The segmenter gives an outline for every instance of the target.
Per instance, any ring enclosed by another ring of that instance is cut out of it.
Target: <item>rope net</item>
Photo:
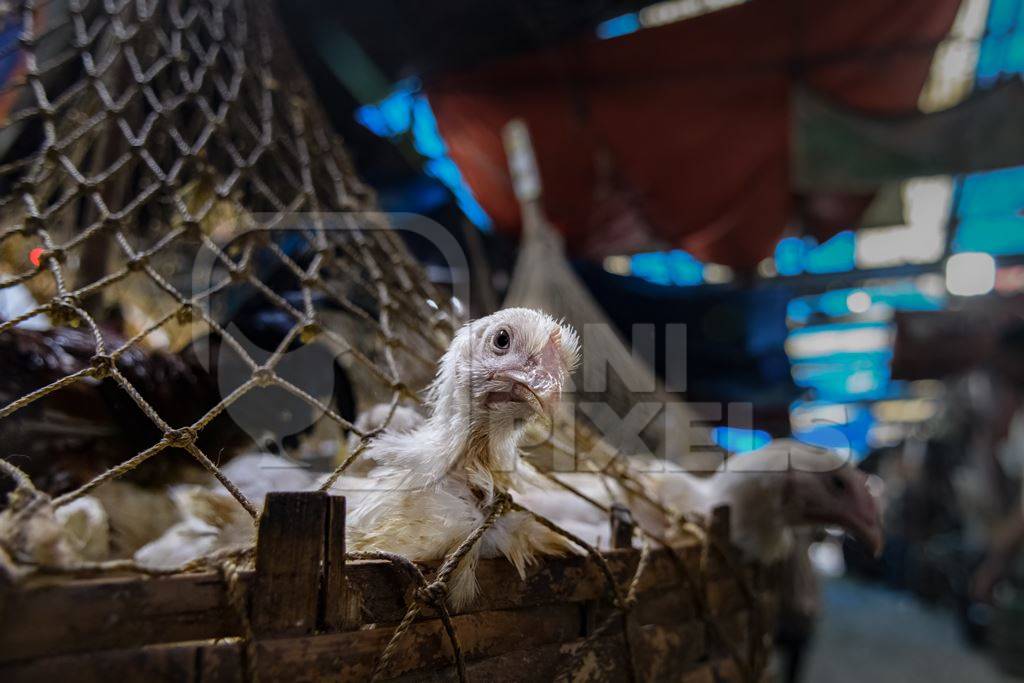
[[[130,475],[164,482],[196,463],[215,477],[254,519],[262,501],[251,500],[221,470],[220,463],[255,440],[232,419],[232,408],[252,400],[251,410],[282,401],[358,438],[324,486],[356,462],[367,441],[388,425],[402,403],[415,403],[461,320],[459,303],[433,287],[403,241],[374,211],[373,196],[357,179],[340,141],[331,131],[267,4],[254,0],[28,0],[3,6],[0,66],[8,72],[0,100],[0,292],[25,291],[34,302],[0,322],[0,462],[7,496],[0,559],[9,574],[26,566],[38,571],[144,571],[127,559],[91,565],[33,552],[25,545],[41,510],[57,510],[114,480]],[[445,583],[453,565],[514,502],[504,495],[487,514],[487,521],[444,561],[432,582],[402,557],[421,589],[382,657],[378,672],[423,603],[437,606],[452,640],[460,677],[466,671],[444,602]],[[335,370],[334,390],[318,393],[290,379],[284,367],[290,351],[315,344],[328,350]],[[574,433],[555,433],[555,447],[572,451],[581,441],[603,455],[594,468],[642,498],[644,489],[617,455],[579,424]],[[234,552],[223,551],[165,573],[250,561],[251,543]],[[616,584],[599,552],[575,538],[603,566],[615,604],[625,615],[636,596]],[[382,424],[369,429],[356,426],[354,406],[388,405]],[[358,389],[346,397],[338,385]]]

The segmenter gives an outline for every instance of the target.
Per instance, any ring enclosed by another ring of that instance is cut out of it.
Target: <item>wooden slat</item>
[[[329,500],[324,555],[324,577],[322,593],[323,607],[323,619],[322,628],[326,630],[342,630],[354,628],[360,622],[359,603],[354,594],[347,589],[345,549],[345,498],[340,496],[330,496]]]
[[[573,680],[570,669],[573,652],[585,645],[582,639],[565,643],[555,643],[527,649],[517,649],[496,656],[469,662],[467,666],[467,674],[470,681],[500,681],[504,683],[532,683],[540,681]],[[611,681],[624,679],[626,662],[621,636],[604,636],[587,643],[583,657],[590,679],[579,676],[580,681],[590,680]],[[455,671],[451,668],[428,671],[418,671],[394,679],[395,683],[456,683],[458,679]]]
[[[742,678],[733,661],[726,659],[721,659],[705,663],[693,669],[680,679],[684,683],[742,683]]]
[[[279,635],[311,633],[316,628],[320,588],[321,563],[324,551],[325,527],[327,520],[328,495],[321,492],[274,492],[268,494],[259,522],[256,553],[256,577],[252,600],[252,626],[254,633]]]
[[[179,642],[237,635],[242,631],[238,615],[228,602],[224,582],[215,571],[149,579],[135,576],[41,582],[7,592],[0,615],[0,662],[48,655],[140,646],[155,643]]]
[[[128,576],[93,579],[36,579],[7,592],[0,604],[0,661],[241,635],[238,615],[228,602],[225,584],[216,571],[166,577],[144,578]],[[579,555],[548,559],[531,568],[524,583],[505,559],[482,560],[478,573],[482,594],[469,613],[569,602],[580,604],[600,601],[606,596],[603,576],[593,562]],[[407,579],[386,562],[356,561],[346,565],[346,608],[355,621],[342,626],[347,629],[366,623],[397,623],[405,612],[410,587]],[[650,591],[663,600],[681,589],[675,565],[664,550],[654,550],[640,586],[640,594]],[[727,612],[741,605],[742,598],[726,578],[710,582],[710,599],[715,612]],[[636,549],[607,552],[609,565],[623,584],[632,576],[639,555]],[[664,612],[680,616],[687,607],[680,597],[670,607],[666,601]],[[239,578],[246,590],[252,588],[252,572],[242,572]],[[637,611],[649,610],[651,618],[661,609],[656,603],[648,608],[642,599]],[[696,570],[695,548],[684,551],[689,565]]]
[[[242,635],[239,617],[227,600],[225,587],[217,572],[202,572],[152,579],[133,577],[75,580],[51,578],[36,579],[5,592],[0,604],[0,661],[41,656]],[[482,560],[479,567],[480,597],[468,610],[473,612],[569,602],[577,603],[574,608],[606,598],[604,579],[596,565],[586,557],[570,556],[561,558],[549,558],[530,568],[524,583],[505,559]],[[363,623],[392,624],[398,622],[408,605],[410,582],[385,561],[352,561],[346,567],[345,624],[332,624],[333,628],[352,629]],[[667,597],[682,589],[676,566],[664,549],[654,549],[640,585],[640,594],[651,591],[667,605]],[[729,579],[713,580],[708,588],[713,609],[721,614],[745,605]],[[632,575],[638,556],[637,550],[608,551],[608,564],[624,585]],[[689,545],[682,550],[688,564],[695,570],[696,549]],[[691,613],[682,597],[673,602],[677,617]],[[252,588],[253,572],[242,572],[240,579],[247,590]],[[641,600],[638,611],[658,609]]]
[[[628,507],[621,503],[616,502],[611,505],[609,516],[610,520],[612,546],[617,549],[626,548],[631,548],[635,528],[636,524]]]
[[[528,568],[526,580],[522,581],[512,566],[505,559],[482,560],[477,574],[480,587],[480,595],[467,611],[485,611],[570,601],[577,602],[600,599],[608,593],[604,576],[595,562],[584,556],[573,555],[560,558],[551,558]],[[350,588],[356,592],[366,621],[388,623],[401,619],[407,604],[408,584],[398,572],[384,561],[348,562],[347,571]],[[666,589],[678,584],[681,578],[676,565],[665,549],[652,551],[649,564],[640,581],[639,590],[655,588]],[[636,550],[612,550],[605,553],[609,565],[620,585],[625,585],[633,577],[640,553]],[[684,547],[684,555],[692,571],[696,571],[696,548]]]
[[[694,621],[669,625],[644,625],[631,629],[631,641],[637,664],[637,671],[642,681],[678,681],[687,669],[704,655],[706,650],[706,634],[703,625]]]
[[[186,643],[167,646],[153,646],[130,649],[111,650],[95,653],[60,656],[0,664],[0,679],[6,683],[35,683],[41,681],[61,681],[65,683],[108,683],[112,681],[193,681],[205,683],[225,683],[242,681],[241,647],[238,642],[208,642]]]
[[[257,643],[257,672],[261,680],[318,681],[366,681],[393,632],[390,627],[299,638],[263,640]],[[575,639],[580,635],[579,611],[575,605],[550,605],[519,610],[487,612],[456,616],[453,620],[465,656],[470,659],[491,656],[517,648],[526,648]],[[390,665],[384,672],[386,678],[425,668],[445,667],[453,662],[451,647],[439,619],[416,622],[404,635]]]
[[[626,679],[628,666],[621,634],[610,634],[588,641],[583,639],[562,643],[554,643],[531,648],[519,648],[496,656],[469,662],[466,669],[469,679],[475,681],[501,681],[505,683],[531,683],[538,681],[606,682]],[[704,651],[704,637],[699,626],[691,622],[667,627],[649,626],[634,632],[633,644],[637,654],[638,674],[645,683],[675,682],[691,671]],[[440,670],[413,672],[395,680],[403,683],[454,683],[458,678],[451,668]]]

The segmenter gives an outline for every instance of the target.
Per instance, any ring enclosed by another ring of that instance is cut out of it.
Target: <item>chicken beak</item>
[[[510,394],[512,399],[519,402],[529,403],[535,413],[542,416],[550,416],[552,404],[560,397],[565,372],[558,337],[554,334],[539,354],[534,355],[523,369],[503,371],[498,377],[512,384]]]
[[[499,377],[511,384],[510,397],[517,402],[529,404],[535,413],[542,416],[548,415],[550,411],[550,403],[559,395],[560,383],[546,373],[533,371],[510,371],[502,373]]]
[[[878,558],[884,549],[884,534],[878,507],[866,484],[866,475],[860,473],[860,480],[857,485],[853,487],[853,504],[843,511],[839,521],[849,534],[866,547],[873,557]]]
[[[864,545],[874,558],[880,557],[884,547],[884,537],[878,520],[856,519],[848,523],[848,532],[857,540]]]

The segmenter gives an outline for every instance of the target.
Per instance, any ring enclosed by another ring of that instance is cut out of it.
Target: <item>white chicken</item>
[[[838,526],[850,533],[877,554],[882,547],[882,534],[877,507],[866,485],[866,475],[836,453],[792,440],[775,440],[759,450],[730,458],[719,473],[707,478],[701,478],[679,471],[648,473],[644,477],[653,484],[655,495],[664,505],[680,513],[706,515],[717,506],[728,505],[730,509],[731,540],[748,559],[771,563],[781,560],[791,547],[794,528]],[[524,506],[578,532],[584,540],[595,543],[608,537],[608,520],[604,512],[570,492],[533,489],[518,498]],[[560,474],[559,479],[606,506],[613,498],[633,503],[633,511],[642,527],[661,534],[665,531],[666,521],[641,501],[630,501],[628,494],[613,482],[599,480],[596,474]]]
[[[538,475],[519,459],[518,449],[526,422],[540,413],[548,413],[579,356],[576,332],[538,311],[512,308],[469,323],[458,332],[441,361],[428,395],[428,417],[408,432],[385,431],[369,445],[364,455],[383,465],[373,473],[380,483],[379,490],[367,496],[349,515],[349,539],[353,550],[394,552],[416,561],[438,560],[455,550],[486,518],[499,493],[522,489]],[[477,593],[475,570],[479,557],[505,556],[523,576],[526,565],[542,554],[560,554],[575,548],[568,540],[537,522],[528,512],[514,511],[502,515],[455,567],[449,587],[449,600],[456,609],[466,606]]]
[[[392,432],[403,432],[410,431],[423,422],[423,416],[413,408],[405,405],[396,405],[393,411],[387,402],[374,405],[359,415],[354,425],[361,433],[366,434],[385,426]],[[352,476],[365,476],[375,467],[380,464],[371,459],[364,453],[347,469],[347,473]],[[347,439],[347,450],[349,454],[353,453],[359,446],[361,439],[356,433],[352,432]]]

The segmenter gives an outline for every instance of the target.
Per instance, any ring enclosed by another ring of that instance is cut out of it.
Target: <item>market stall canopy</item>
[[[427,92],[449,150],[476,196],[500,230],[519,231],[520,215],[506,168],[500,130],[512,117],[524,118],[532,133],[545,189],[545,208],[573,254],[595,257],[660,246],[684,248],[698,258],[748,268],[767,255],[795,216],[820,236],[853,226],[869,202],[872,191],[798,190],[792,180],[791,126],[793,93],[798,85],[858,112],[879,115],[913,111],[929,69],[935,46],[948,34],[960,0],[837,0],[825,3],[808,0],[753,0],[724,10],[611,39],[577,39],[435,76],[427,80]]]
[[[1020,112],[1024,110],[1024,82],[1016,76],[992,88],[975,92],[969,99],[947,110],[929,114],[914,112],[908,115],[880,117],[868,115],[827,101],[813,93],[798,89],[794,95],[793,134],[794,150],[793,177],[795,186],[813,191],[829,188],[848,191],[875,189],[882,183],[906,178],[974,172],[1024,164],[1024,134],[1020,121]]]

